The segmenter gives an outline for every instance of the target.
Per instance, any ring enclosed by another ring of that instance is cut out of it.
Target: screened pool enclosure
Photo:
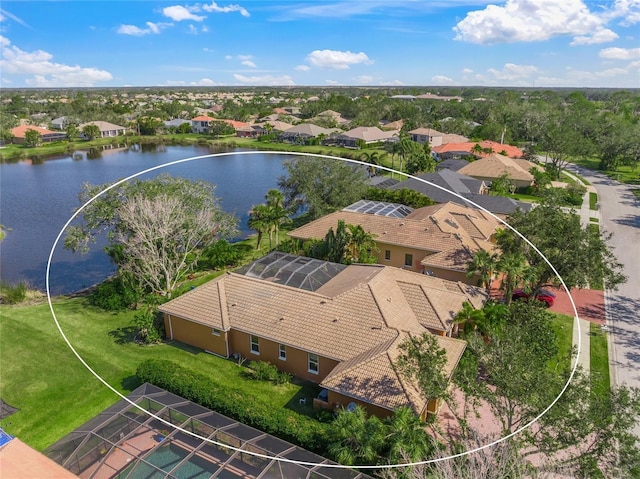
[[[123,399],[45,450],[46,455],[83,479],[95,478],[140,479],[214,479],[261,478],[278,479],[362,479],[370,477],[354,470],[323,467],[322,464],[334,464],[327,459],[217,413],[149,384],[144,384],[127,396],[133,402],[174,425],[202,436],[239,449],[238,451],[204,441],[170,427],[141,411]],[[306,466],[254,456],[247,452],[319,464],[315,466]]]

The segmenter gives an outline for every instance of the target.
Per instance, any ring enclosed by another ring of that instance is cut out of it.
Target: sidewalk
[[[576,207],[576,212],[580,217],[582,226],[586,226],[590,224],[596,224],[600,222],[601,218],[599,209],[593,210],[590,209],[590,193],[597,193],[596,189],[591,185],[585,185],[583,181],[579,178],[566,170],[564,170],[564,173],[578,183],[582,184],[588,189],[583,197],[583,202],[579,209]],[[598,221],[596,222],[591,222],[592,218]],[[570,208],[564,208],[566,211],[570,210]],[[596,208],[600,205],[596,204]]]

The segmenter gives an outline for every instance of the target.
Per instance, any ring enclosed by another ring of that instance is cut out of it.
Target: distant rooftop
[[[400,204],[390,203],[378,201],[365,200],[361,200],[348,206],[343,209],[345,211],[369,214],[380,216],[399,218],[403,218],[413,212],[413,208]]]

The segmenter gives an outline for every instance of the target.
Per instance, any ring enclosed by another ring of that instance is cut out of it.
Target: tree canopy
[[[340,209],[361,199],[363,194],[367,187],[367,172],[363,168],[336,160],[303,157],[284,162],[289,175],[279,178],[278,184],[285,197],[285,206],[293,213],[305,211],[314,219]]]
[[[136,180],[111,189],[95,200],[83,210],[83,223],[69,228],[65,241],[65,247],[74,251],[86,252],[99,234],[107,232],[109,241],[107,252],[119,268],[119,273],[128,273],[149,292],[170,295],[180,281],[196,265],[200,252],[221,238],[229,237],[236,232],[237,219],[221,209],[218,199],[214,196],[215,186],[205,181],[192,181],[163,174],[152,180]],[[79,196],[80,202],[84,203],[108,186],[85,184]]]

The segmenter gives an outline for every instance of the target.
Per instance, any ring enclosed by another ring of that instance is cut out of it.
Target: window
[[[250,351],[254,354],[260,355],[259,338],[256,336],[250,335]]]
[[[279,347],[279,359],[285,361],[286,361],[286,346],[282,344],[280,344]]]
[[[212,335],[219,336],[221,335],[221,330],[216,328],[212,328],[211,333]]]
[[[404,261],[405,266],[413,266],[413,255],[411,254],[405,254],[405,263]]]
[[[391,251],[389,250],[385,250],[385,260],[387,260],[387,261],[391,259]]]
[[[319,359],[318,355],[312,353],[308,353],[308,372],[315,373],[313,374],[318,374],[319,370]]]

